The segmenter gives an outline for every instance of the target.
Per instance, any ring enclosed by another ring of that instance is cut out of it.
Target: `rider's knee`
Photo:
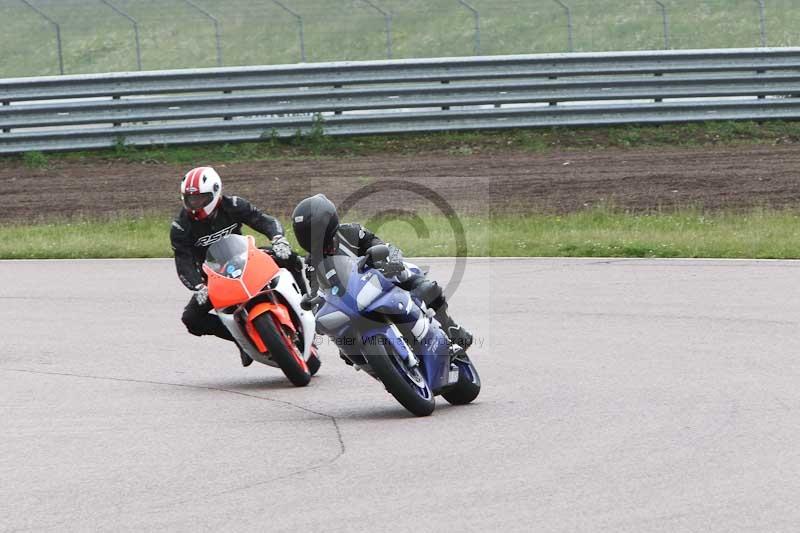
[[[184,311],[181,319],[187,330],[191,334],[197,336],[201,336],[202,334],[200,330],[196,315],[188,311]]]
[[[424,302],[431,309],[437,310],[446,304],[445,299],[441,286],[435,281],[432,281],[424,278],[416,284],[413,290],[416,296]]]

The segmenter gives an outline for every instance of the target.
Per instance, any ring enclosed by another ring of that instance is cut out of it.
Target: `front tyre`
[[[310,382],[311,373],[300,352],[291,340],[278,328],[274,319],[270,313],[265,313],[253,319],[253,325],[264,343],[270,356],[278,365],[290,381],[297,387],[305,386]]]
[[[394,350],[390,345],[377,344],[364,347],[364,355],[376,376],[380,378],[389,393],[393,395],[397,401],[413,414],[417,416],[429,416],[435,409],[435,399],[433,393],[420,371],[419,367],[409,368],[401,357]]]
[[[470,403],[479,395],[481,387],[481,382],[477,371],[467,355],[465,354],[456,358],[453,362],[457,367],[459,371],[459,377],[457,382],[441,394],[445,400],[454,405],[462,405]]]

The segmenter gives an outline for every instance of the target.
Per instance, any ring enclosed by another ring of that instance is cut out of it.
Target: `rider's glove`
[[[390,246],[390,251],[389,255],[385,261],[381,262],[380,268],[386,277],[394,277],[404,272],[405,268],[402,253],[399,249],[393,246]]]
[[[275,235],[272,240],[272,249],[275,256],[279,258],[285,260],[290,258],[292,250],[289,242],[284,236],[280,235]]]
[[[198,284],[195,288],[194,297],[197,304],[201,306],[205,305],[208,301],[208,289],[206,285],[202,284]]]

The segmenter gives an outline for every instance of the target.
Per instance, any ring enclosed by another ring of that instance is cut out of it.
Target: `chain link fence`
[[[0,77],[7,77],[215,66],[233,66],[325,61],[591,51],[712,48],[800,45],[800,0],[0,0],[0,20],[6,22],[0,36]]]

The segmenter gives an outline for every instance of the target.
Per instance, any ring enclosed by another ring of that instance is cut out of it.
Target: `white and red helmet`
[[[211,216],[217,208],[220,202],[222,194],[222,184],[221,179],[215,170],[210,167],[198,167],[189,171],[184,177],[181,183],[181,197],[185,208],[193,220],[202,220]]]

